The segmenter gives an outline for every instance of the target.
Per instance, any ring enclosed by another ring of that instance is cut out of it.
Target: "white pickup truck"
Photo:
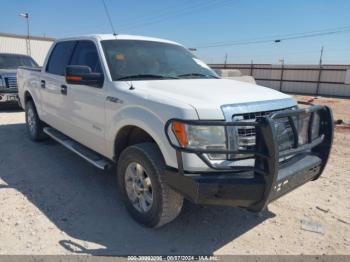
[[[266,208],[270,202],[308,181],[317,179],[325,167],[331,147],[333,134],[333,124],[331,110],[325,106],[301,106],[290,96],[258,85],[219,78],[207,65],[178,43],[154,38],[124,35],[91,35],[58,40],[53,45],[42,68],[20,68],[17,72],[20,102],[26,113],[26,120],[29,137],[38,141],[50,136],[98,168],[105,169],[116,163],[119,190],[127,208],[134,219],[149,227],[158,227],[171,221],[180,213],[184,197],[195,203],[235,206],[258,212]]]

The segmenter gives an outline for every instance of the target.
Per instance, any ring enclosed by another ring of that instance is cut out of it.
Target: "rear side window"
[[[92,72],[98,73],[102,73],[99,58],[95,44],[91,41],[79,41],[74,51],[70,65],[77,65],[88,66],[91,68]]]
[[[66,41],[64,42],[60,42],[56,44],[50,56],[46,69],[47,72],[52,74],[61,75],[65,75],[65,68],[68,64],[70,60],[72,52],[76,44],[76,41]]]

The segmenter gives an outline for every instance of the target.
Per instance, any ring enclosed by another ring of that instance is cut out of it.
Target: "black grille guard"
[[[321,159],[321,164],[316,176],[312,180],[317,179],[321,174],[328,160],[332,144],[333,136],[333,120],[332,113],[329,107],[318,105],[313,105],[306,108],[286,110],[275,112],[268,116],[263,116],[252,122],[238,122],[192,120],[170,119],[165,126],[165,132],[168,140],[171,145],[176,151],[179,175],[185,175],[186,172],[183,166],[182,152],[191,153],[195,154],[207,164],[212,169],[222,173],[249,172],[253,172],[255,176],[259,176],[263,178],[265,186],[264,195],[263,199],[253,209],[260,210],[265,207],[272,197],[272,188],[278,186],[278,173],[280,166],[279,160],[281,157],[294,156],[304,153],[315,155]],[[177,121],[185,124],[198,125],[234,127],[245,126],[254,126],[256,130],[256,144],[255,149],[239,150],[198,149],[184,148],[177,145],[173,142],[169,135],[172,131],[170,127],[172,121]],[[235,154],[248,155],[256,160],[254,166],[214,166],[204,154]],[[282,118],[288,118],[294,137],[294,143],[293,148],[284,151],[280,151],[277,143],[276,121]],[[299,146],[298,139],[298,131],[292,118],[301,114],[310,114],[308,126],[308,138],[307,143]],[[319,134],[317,138],[312,139],[312,122],[316,111],[320,118]]]

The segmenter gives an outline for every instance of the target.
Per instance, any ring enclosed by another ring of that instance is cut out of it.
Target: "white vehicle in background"
[[[225,79],[235,80],[238,81],[245,82],[253,84],[256,84],[256,82],[253,76],[247,75],[243,75],[241,71],[237,69],[228,69],[222,68],[224,69],[215,69],[215,72],[221,77]]]
[[[18,70],[19,97],[25,111],[28,133],[33,140],[42,140],[47,134],[100,169],[105,169],[116,163],[119,189],[128,210],[137,221],[149,227],[158,227],[173,220],[180,213],[184,197],[199,204],[238,206],[257,212],[266,208],[270,202],[308,181],[317,179],[325,167],[332,143],[333,125],[331,113],[328,107],[318,106],[299,108],[295,100],[288,95],[258,85],[219,78],[209,67],[180,44],[165,40],[145,37],[122,35],[92,35],[58,40],[53,45],[42,68],[22,68]]]

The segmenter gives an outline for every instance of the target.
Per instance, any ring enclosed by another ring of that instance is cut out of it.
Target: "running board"
[[[102,170],[106,170],[110,168],[111,166],[110,162],[105,158],[99,154],[84,146],[65,135],[60,132],[57,130],[51,127],[45,127],[43,130],[46,134],[64,146],[71,151],[87,161],[96,167]]]

